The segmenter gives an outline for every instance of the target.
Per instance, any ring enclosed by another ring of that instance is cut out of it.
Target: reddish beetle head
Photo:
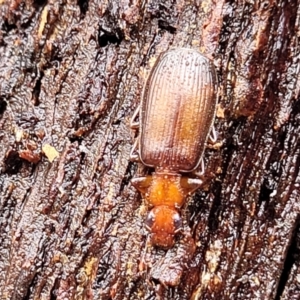
[[[167,248],[171,248],[174,244],[174,238],[177,232],[180,231],[182,225],[181,218],[179,214],[176,210],[177,209],[162,205],[153,208],[149,213],[146,219],[145,224],[147,228],[151,233],[151,243],[156,246],[167,249]]]

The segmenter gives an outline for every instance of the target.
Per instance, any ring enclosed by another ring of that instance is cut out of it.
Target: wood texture
[[[299,299],[299,236],[300,164],[299,39],[300,1],[170,1],[127,1],[1,0],[0,8],[0,299],[181,299],[267,299]],[[154,62],[160,53],[172,47],[191,47],[198,49],[215,62],[220,87],[216,124],[219,134],[216,148],[205,151],[206,179],[205,188],[197,192],[185,210],[185,220],[197,245],[194,253],[183,239],[168,251],[148,247],[146,232],[143,228],[144,209],[139,195],[129,182],[133,176],[151,171],[129,162],[129,155],[134,139],[129,120],[140,100],[141,88]]]

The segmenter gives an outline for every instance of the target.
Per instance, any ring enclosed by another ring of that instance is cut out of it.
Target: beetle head
[[[151,241],[152,245],[167,249],[172,247],[174,244],[174,239],[176,234],[181,230],[182,224],[181,218],[179,214],[175,208],[163,205],[153,208],[149,213],[146,219],[145,224],[147,228],[151,234]]]

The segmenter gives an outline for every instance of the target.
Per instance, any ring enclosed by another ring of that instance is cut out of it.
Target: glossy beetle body
[[[145,165],[156,169],[152,175],[133,179],[133,184],[142,194],[148,206],[152,208],[147,217],[146,224],[151,233],[152,244],[165,248],[171,247],[174,243],[174,236],[180,228],[181,220],[179,210],[185,202],[186,197],[200,186],[202,181],[182,174],[194,171],[199,165],[214,118],[216,106],[216,78],[213,64],[196,50],[184,48],[179,48],[164,53],[160,55],[148,78],[143,91],[139,116],[139,134],[137,152],[138,159]]]

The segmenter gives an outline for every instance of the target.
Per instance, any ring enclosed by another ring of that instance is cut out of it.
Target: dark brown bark
[[[2,0],[0,4],[0,284],[0,299],[263,299],[299,299],[300,289],[299,253],[300,151],[300,118],[299,33],[300,11],[299,0],[233,2],[217,1],[58,1]],[[143,83],[158,54],[171,47],[195,47],[212,59],[217,67],[220,88],[218,113],[215,124],[219,133],[218,145],[205,151],[206,183],[191,200],[185,211],[185,230],[172,249],[165,251],[151,247],[147,241],[147,232],[143,226],[145,210],[140,196],[130,184],[130,179],[138,174],[150,171],[128,161],[134,137],[129,127],[130,117],[137,106]]]

